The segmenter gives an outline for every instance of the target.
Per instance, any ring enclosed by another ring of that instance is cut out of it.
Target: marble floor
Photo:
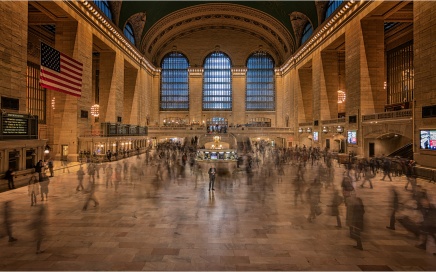
[[[324,212],[312,222],[308,222],[309,208],[307,204],[294,205],[294,187],[292,183],[295,171],[292,165],[286,165],[284,176],[263,177],[256,170],[252,184],[248,184],[243,171],[231,179],[219,177],[214,191],[209,192],[206,175],[195,183],[195,177],[187,171],[186,176],[170,179],[166,177],[161,181],[156,180],[156,166],[142,166],[143,158],[132,157],[125,160],[129,163],[129,171],[122,175],[122,182],[106,185],[106,175],[101,168],[95,187],[95,195],[99,203],[97,207],[91,204],[86,211],[82,209],[90,194],[76,190],[78,166],[65,173],[59,171],[50,181],[48,201],[38,201],[37,206],[31,206],[26,187],[0,193],[1,202],[12,200],[13,235],[19,240],[10,243],[4,235],[4,226],[1,230],[0,270],[63,270],[72,271],[107,270],[200,271],[225,270],[229,271],[278,270],[292,271],[301,270],[335,271],[406,270],[436,270],[436,248],[433,240],[429,239],[427,250],[417,249],[418,239],[398,224],[395,231],[385,228],[389,222],[391,196],[390,191],[394,186],[400,194],[400,203],[410,199],[410,192],[404,189],[406,177],[394,177],[392,182],[380,181],[381,175],[374,178],[374,189],[355,187],[365,206],[365,230],[362,235],[364,250],[354,249],[356,242],[350,238],[342,216],[343,225],[341,229],[336,228],[336,218],[328,214],[332,193],[332,188],[322,188],[321,202]],[[36,254],[35,232],[31,225],[42,205],[46,212],[46,219],[43,227],[45,234],[41,248],[45,253]],[[436,185],[420,180],[419,182],[435,200]],[[309,183],[317,171],[317,166],[307,165],[306,179]],[[339,186],[344,169],[335,166],[335,186]],[[136,173],[135,166],[144,170],[143,175]],[[409,212],[412,216],[417,214],[410,210],[403,210],[400,214]],[[89,175],[85,175],[84,184],[87,188]],[[345,206],[341,205],[341,214],[345,216]],[[120,162],[110,162],[113,168]]]

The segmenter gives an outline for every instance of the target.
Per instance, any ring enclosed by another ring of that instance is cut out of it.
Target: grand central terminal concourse
[[[45,0],[41,1],[0,1],[0,271],[422,271],[436,271],[436,1],[359,1],[355,0],[275,1],[211,1]]]

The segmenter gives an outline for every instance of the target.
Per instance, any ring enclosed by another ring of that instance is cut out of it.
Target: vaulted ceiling
[[[302,29],[309,21],[316,28],[319,23],[317,8],[325,6],[329,1],[183,1],[119,1],[110,3],[115,13],[114,23],[122,30],[128,21],[135,30],[136,45],[141,52],[156,64],[162,56],[177,44],[181,44],[189,36],[191,44],[196,44],[195,39],[199,40],[209,34],[215,37],[227,37],[231,39],[238,37],[262,47],[272,55],[278,64],[282,63],[293,54],[299,45],[299,36],[301,36]],[[241,42],[239,39],[233,42]]]

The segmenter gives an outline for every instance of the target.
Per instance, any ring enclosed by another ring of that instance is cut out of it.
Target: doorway
[[[330,149],[330,139],[326,139],[325,142],[325,147],[328,149]]]
[[[68,151],[68,145],[61,145],[61,160],[63,161],[67,161]]]
[[[375,144],[373,143],[369,143],[369,157],[374,157],[375,155]]]

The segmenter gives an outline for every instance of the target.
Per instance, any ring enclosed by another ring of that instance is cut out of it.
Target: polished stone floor
[[[1,229],[0,270],[66,270],[70,271],[89,270],[175,270],[196,271],[226,270],[230,271],[277,270],[367,271],[372,270],[436,270],[435,242],[430,239],[426,250],[415,248],[418,240],[398,223],[395,231],[386,229],[390,214],[390,191],[394,186],[400,193],[400,202],[406,202],[411,193],[404,189],[405,177],[395,177],[392,182],[380,181],[381,175],[374,178],[374,189],[356,187],[357,193],[363,200],[365,207],[365,230],[362,236],[364,251],[356,249],[344,222],[341,229],[336,228],[336,218],[328,215],[328,207],[332,194],[332,188],[323,188],[321,198],[324,213],[312,222],[308,222],[309,207],[305,204],[294,205],[294,188],[292,181],[296,170],[290,165],[285,166],[285,176],[262,177],[256,169],[252,184],[248,184],[244,172],[227,179],[219,176],[214,191],[209,192],[206,175],[196,183],[188,168],[186,176],[172,179],[165,177],[163,181],[156,180],[156,166],[142,166],[143,158],[127,158],[129,170],[119,183],[106,185],[106,174],[100,169],[100,177],[96,180],[95,195],[99,203],[96,208],[91,204],[85,212],[82,207],[90,194],[76,191],[78,166],[70,168],[70,172],[56,171],[55,177],[50,180],[48,201],[38,201],[37,206],[30,206],[30,198],[25,187],[1,193],[1,202],[12,200],[13,235],[19,240],[10,244]],[[41,247],[45,252],[37,255],[34,231],[30,226],[41,205],[47,210],[47,218],[44,225],[45,235]],[[420,179],[420,184],[427,189],[434,201],[436,186]],[[317,166],[308,165],[305,179],[309,182],[317,171]],[[344,169],[335,166],[335,186],[339,186]],[[144,169],[144,175],[137,174],[134,170],[135,165]],[[118,161],[105,164],[115,168]],[[86,188],[89,178],[86,174],[84,184]],[[342,204],[340,213],[345,214],[345,208]]]

